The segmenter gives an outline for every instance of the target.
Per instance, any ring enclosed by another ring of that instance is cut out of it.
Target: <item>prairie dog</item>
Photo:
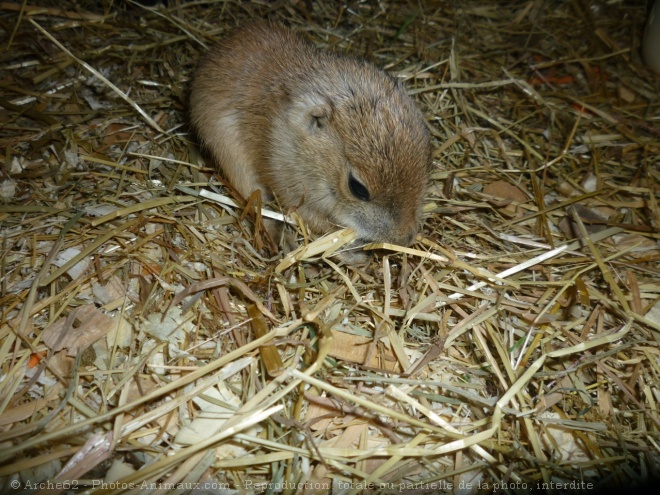
[[[294,207],[313,232],[326,233],[340,226],[353,228],[358,234],[358,242],[387,242],[409,246],[415,239],[431,163],[430,136],[421,113],[400,82],[366,61],[318,49],[292,30],[270,22],[257,22],[236,30],[212,48],[201,60],[195,72],[190,95],[190,118],[202,145],[217,163],[227,179],[246,200],[254,190],[260,189],[265,200],[276,198],[285,211]]]

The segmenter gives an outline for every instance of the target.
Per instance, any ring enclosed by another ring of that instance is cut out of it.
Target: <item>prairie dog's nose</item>
[[[393,240],[397,244],[404,246],[410,246],[415,241],[417,233],[417,229],[416,224],[412,226],[405,226],[400,229],[399,232],[396,232]]]

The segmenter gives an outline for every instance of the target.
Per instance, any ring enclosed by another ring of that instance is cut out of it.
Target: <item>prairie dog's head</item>
[[[370,72],[356,87],[347,82],[341,91],[321,87],[291,97],[290,104],[274,119],[271,139],[272,155],[269,176],[270,188],[284,205],[302,205],[298,211],[314,230],[329,230],[336,226],[350,227],[358,232],[358,242],[388,242],[409,246],[414,240],[417,232],[422,201],[425,194],[431,162],[430,138],[421,113],[398,82],[379,71],[376,79]]]

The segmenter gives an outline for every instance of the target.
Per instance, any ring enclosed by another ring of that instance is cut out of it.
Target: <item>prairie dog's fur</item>
[[[355,229],[361,242],[387,242],[408,245],[414,241],[431,163],[430,138],[421,113],[398,81],[365,61],[321,50],[289,29],[269,22],[257,22],[235,31],[215,46],[202,58],[195,73],[190,96],[190,118],[203,146],[208,150],[228,180],[245,199],[258,188],[266,200],[276,197],[284,209],[294,207],[314,232],[323,233],[341,226]]]

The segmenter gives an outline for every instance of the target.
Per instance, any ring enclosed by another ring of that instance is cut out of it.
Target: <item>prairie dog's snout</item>
[[[408,245],[414,241],[431,162],[430,138],[422,115],[399,82],[374,66],[361,60],[320,50],[292,31],[276,24],[260,22],[235,31],[217,45],[201,60],[194,76],[190,98],[190,118],[203,146],[208,150],[228,180],[245,199],[258,188],[266,199],[276,198],[284,209],[294,207],[314,232],[323,233],[341,226],[355,228],[361,241],[386,242]]]

